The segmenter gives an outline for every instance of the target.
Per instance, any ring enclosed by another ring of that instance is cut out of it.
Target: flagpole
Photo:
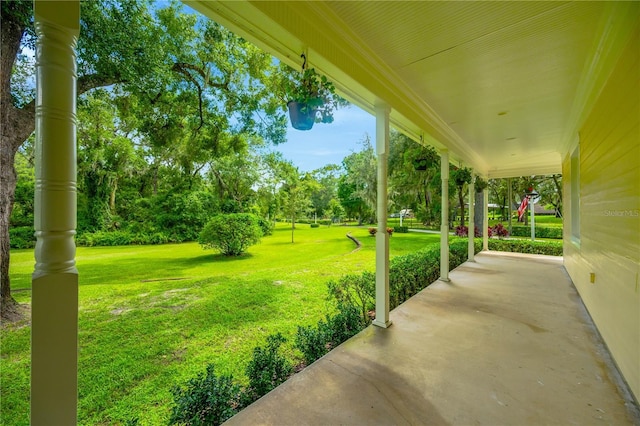
[[[530,208],[531,228],[531,240],[535,242],[535,212],[533,200],[531,200],[530,204],[529,202]]]

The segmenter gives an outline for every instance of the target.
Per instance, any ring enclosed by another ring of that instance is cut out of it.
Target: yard
[[[171,404],[170,389],[203,371],[207,363],[215,363],[217,371],[231,373],[241,379],[254,346],[263,344],[267,335],[280,331],[291,340],[298,326],[316,323],[330,308],[326,301],[326,282],[341,275],[375,269],[375,240],[368,235],[367,228],[333,226],[311,229],[309,225],[298,225],[295,234],[295,244],[291,244],[290,227],[280,223],[273,234],[239,258],[225,258],[212,251],[205,251],[196,243],[170,245],[78,248],[76,257],[80,274],[79,339],[79,424],[124,424],[137,417],[141,424],[166,424]],[[4,425],[28,425],[29,402],[30,326],[24,323],[3,327],[0,366],[1,389],[0,423]],[[32,250],[14,250],[12,254],[11,273],[14,296],[21,303],[30,303],[30,278],[34,263]],[[390,247],[391,257],[414,251],[439,241],[438,234],[411,233],[392,235]],[[361,251],[344,235],[350,232],[363,243]]]

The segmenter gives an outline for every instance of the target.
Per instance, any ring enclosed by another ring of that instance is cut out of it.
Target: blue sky
[[[375,143],[375,117],[355,106],[351,106],[334,111],[334,122],[328,124],[316,123],[310,131],[301,131],[293,129],[289,122],[287,132],[287,143],[273,147],[274,151],[280,151],[286,159],[291,160],[302,171],[311,171],[322,167],[328,164],[341,164],[343,158],[355,151],[360,151],[363,147],[358,143],[365,138],[365,133],[370,136],[372,143]]]

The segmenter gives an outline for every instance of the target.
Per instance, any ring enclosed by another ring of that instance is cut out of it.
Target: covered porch
[[[227,424],[307,424],[311,425],[418,424],[615,424],[640,424],[637,408],[615,368],[562,263],[562,258],[483,251],[475,257],[475,262],[467,262],[450,273],[450,283],[438,281],[390,313],[394,326],[387,329],[371,326],[337,348],[231,419]]]

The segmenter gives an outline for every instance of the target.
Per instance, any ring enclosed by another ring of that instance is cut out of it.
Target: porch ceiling
[[[300,53],[306,52],[311,65],[333,80],[343,96],[368,111],[382,103],[390,105],[392,125],[418,141],[423,134],[426,142],[438,148],[448,148],[454,162],[474,167],[479,173],[497,177],[561,172],[561,157],[576,139],[580,124],[618,56],[618,50],[637,21],[640,9],[638,2],[506,2],[302,1],[212,2],[199,0],[186,3],[295,67],[300,67]]]

